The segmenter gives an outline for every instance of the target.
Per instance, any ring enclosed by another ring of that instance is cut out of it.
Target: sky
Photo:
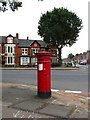
[[[9,10],[3,13],[4,12],[0,12],[0,36],[6,36],[10,34],[12,34],[14,36],[17,34],[15,33],[19,33],[19,38],[24,39],[26,39],[28,35],[29,39],[36,40],[40,40],[44,39],[40,37],[37,32],[38,32],[38,24],[40,17],[43,14],[41,13],[46,13],[46,11],[51,11],[55,8],[53,7],[59,8],[63,7],[68,9],[68,10],[73,12],[76,13],[79,18],[82,19],[83,24],[83,28],[82,28],[78,38],[77,42],[71,47],[64,47],[62,50],[62,58],[66,58],[68,55],[68,54],[72,53],[73,55],[85,52],[88,50],[88,2],[90,1],[86,0],[46,0],[37,2],[39,1],[37,0],[19,0],[22,1],[23,5],[22,7],[18,9],[18,11],[13,12]]]

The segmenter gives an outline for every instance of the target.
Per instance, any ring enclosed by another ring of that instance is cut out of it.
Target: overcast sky
[[[73,54],[82,53],[87,51],[88,49],[88,0],[44,0],[43,2],[36,0],[21,0],[23,3],[23,7],[19,8],[19,10],[15,12],[10,11],[10,10],[4,13],[2,12],[0,12],[0,36],[6,36],[10,34],[12,34],[14,37],[16,33],[19,33],[19,38],[27,38],[28,35],[29,37],[29,39],[37,40],[41,40],[42,38],[37,34],[38,28],[38,22],[40,18],[41,14],[41,13],[45,13],[48,9],[48,11],[53,10],[54,7],[58,8],[62,7],[66,8],[71,11],[76,13],[83,22],[83,27],[80,33],[79,34],[78,41],[71,47],[64,47],[62,50],[62,58],[66,58],[68,54],[72,53]]]

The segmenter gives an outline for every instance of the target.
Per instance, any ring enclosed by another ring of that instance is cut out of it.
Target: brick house
[[[52,62],[57,62],[58,52],[57,53],[57,48],[53,47],[48,47],[48,46],[44,41],[40,40],[30,40],[27,36],[27,39],[19,39],[19,35],[17,32],[15,37],[11,35],[5,36],[0,36],[0,61],[3,61],[3,64],[8,65],[14,66],[15,65],[19,66],[20,65],[26,65],[35,64],[37,63],[37,59],[35,55],[35,53],[39,52],[40,51],[47,51],[52,53],[51,60],[52,58]]]

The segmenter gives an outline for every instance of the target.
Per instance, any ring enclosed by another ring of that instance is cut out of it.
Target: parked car
[[[88,63],[84,62],[80,62],[80,65],[86,65]]]

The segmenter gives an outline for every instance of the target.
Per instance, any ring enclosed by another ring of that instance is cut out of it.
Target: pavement
[[[88,69],[90,65],[81,65],[77,64],[75,68],[74,66],[72,67],[63,67],[65,66],[59,67],[51,67],[51,70],[84,70]],[[0,66],[0,70],[37,70],[37,67],[24,67],[26,66],[22,67],[4,67]]]
[[[35,67],[0,67],[0,70],[37,70],[37,68]],[[51,70],[84,70],[89,68],[85,67],[87,68],[84,67],[52,67]]]
[[[2,90],[2,94],[0,97],[0,107],[2,110],[0,116],[4,120],[4,118],[31,118],[35,119],[44,118],[54,118],[58,119],[69,118],[90,118],[89,115],[90,109],[89,111],[90,101],[90,93],[82,93],[78,91],[67,91],[57,90],[51,89],[52,93],[52,97],[47,99],[42,99],[37,96],[37,87],[32,85],[15,84],[5,83],[1,83],[0,86],[1,89],[0,90]],[[38,68],[17,68],[13,67],[9,68],[5,67],[4,68],[0,68],[0,70],[35,70]],[[82,70],[87,69],[87,67],[85,68],[78,67],[75,67],[71,68],[50,68],[53,70]]]
[[[87,118],[87,119],[89,118],[89,114],[90,110],[89,109],[90,103],[90,99],[89,94],[83,94],[67,91],[67,92],[60,90],[51,89],[52,93],[52,94],[51,98],[46,99],[42,98],[42,99],[37,96],[37,87],[32,85],[15,84],[7,83],[2,83],[1,82],[0,87],[2,90],[2,95],[0,99],[0,106],[2,109],[2,116],[3,120],[4,120],[4,118],[38,118],[34,120],[36,120],[40,118],[43,120],[43,118],[54,118],[61,120],[59,119],[68,118]]]

